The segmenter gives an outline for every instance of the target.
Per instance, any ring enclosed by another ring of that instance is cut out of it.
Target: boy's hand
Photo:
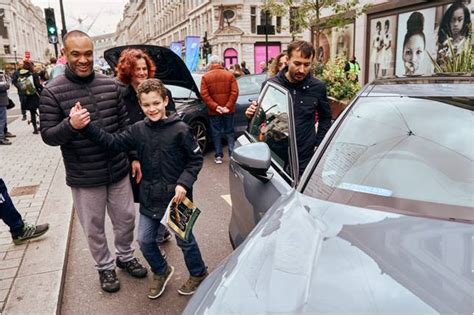
[[[140,182],[142,178],[141,166],[139,161],[138,160],[134,160],[133,162],[132,160],[132,177],[135,178],[137,184],[140,183]]]
[[[69,115],[70,119],[70,123],[73,128],[78,130],[83,128],[88,125],[91,120],[90,118],[90,114],[87,110],[87,109],[81,107],[80,102],[76,102],[75,106],[72,108]]]
[[[246,109],[245,114],[248,119],[251,119],[254,115],[257,107],[257,103],[256,101],[252,101],[252,102],[248,108]]]
[[[183,186],[179,185],[177,185],[175,189],[175,197],[174,195],[173,200],[177,205],[179,204],[183,201],[186,196],[186,190]]]

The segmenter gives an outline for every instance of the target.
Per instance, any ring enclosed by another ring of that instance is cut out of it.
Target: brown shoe
[[[186,283],[182,285],[180,289],[178,289],[178,293],[182,295],[191,295],[195,292],[202,281],[208,276],[208,272],[206,271],[204,275],[198,277],[190,276],[186,282]]]
[[[160,276],[160,275],[153,274],[153,276],[149,287],[148,298],[153,299],[155,299],[159,297],[164,291],[167,284],[171,278],[171,277],[174,272],[174,267],[170,265],[168,265],[167,269],[165,274]]]

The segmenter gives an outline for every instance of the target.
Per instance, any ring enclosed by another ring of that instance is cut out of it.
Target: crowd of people
[[[140,49],[124,49],[118,61],[116,79],[93,70],[93,43],[86,33],[75,30],[66,34],[63,40],[64,46],[62,51],[65,61],[57,75],[53,72],[59,68],[51,59],[51,66],[47,68],[48,84],[44,85],[42,76],[35,71],[33,63],[23,62],[12,80],[19,92],[23,118],[29,112],[34,133],[39,134],[47,145],[60,146],[66,171],[66,184],[70,186],[75,211],[83,230],[98,273],[101,287],[105,292],[117,292],[121,287],[115,269],[122,269],[135,278],[145,278],[149,270],[133,254],[133,232],[135,228],[135,203],[139,203],[138,243],[141,251],[152,272],[148,293],[149,299],[156,299],[163,293],[174,272],[174,267],[167,261],[165,252],[159,246],[170,239],[172,234],[161,222],[169,202],[179,203],[186,197],[193,200],[193,186],[202,167],[203,155],[191,129],[176,113],[172,95],[160,80],[154,78],[156,67],[152,58]],[[295,91],[292,95],[295,106],[296,133],[301,173],[316,147],[330,127],[331,115],[324,84],[309,72],[316,52],[309,42],[298,41],[288,45],[288,50],[275,58],[267,69],[269,80]],[[215,150],[215,162],[222,165],[224,156],[221,139],[226,138],[228,154],[232,154],[234,143],[233,125],[235,105],[239,92],[236,78],[250,73],[244,62],[225,69],[219,56],[212,56],[201,82],[201,95],[208,108],[209,121]],[[179,294],[192,295],[208,273],[196,239],[192,232],[188,240],[175,236],[189,272],[189,277],[178,290]],[[8,196],[5,185],[0,181],[2,218],[11,228],[12,236],[17,242],[42,235],[47,231],[48,225],[31,226],[23,222]],[[105,213],[110,217],[114,233],[115,257],[109,250],[105,233]],[[245,114],[251,118],[257,106],[255,102],[250,105]],[[0,115],[5,101],[0,83]],[[316,113],[319,120],[318,132],[314,129]],[[3,216],[6,206],[12,214]],[[37,109],[42,122],[38,126]]]

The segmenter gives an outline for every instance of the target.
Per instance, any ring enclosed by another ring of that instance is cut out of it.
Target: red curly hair
[[[154,78],[156,69],[155,65],[153,61],[149,55],[143,51],[139,49],[133,49],[129,48],[124,50],[121,54],[117,66],[117,75],[119,80],[125,84],[131,84],[133,72],[138,60],[143,59],[145,60],[148,70],[148,78]]]

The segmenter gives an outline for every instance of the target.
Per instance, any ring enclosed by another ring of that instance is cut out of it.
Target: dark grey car
[[[302,177],[295,176],[297,159],[291,100],[286,90],[276,85],[266,85],[259,100],[263,114],[252,121],[250,132],[239,138],[230,166],[230,185],[233,210],[230,234],[234,243],[244,242],[205,281],[188,304],[185,313],[230,314],[254,313],[361,314],[385,313],[410,314],[472,314],[474,310],[473,244],[474,234],[474,81],[473,77],[408,78],[379,81],[367,86],[336,121],[317,150]],[[268,119],[281,119],[288,114],[286,129],[279,127],[279,137],[268,138]],[[285,155],[276,141],[286,142],[288,150]]]

